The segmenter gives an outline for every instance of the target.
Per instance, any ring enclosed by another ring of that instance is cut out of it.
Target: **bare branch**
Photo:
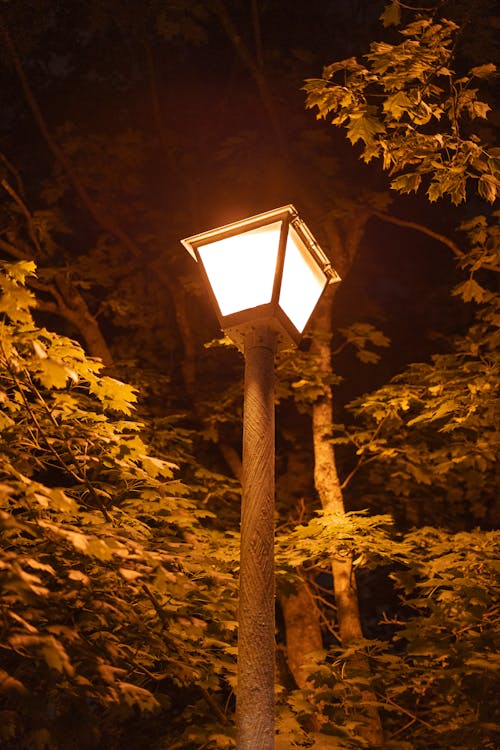
[[[139,247],[126,231],[122,229],[111,215],[98,207],[87,191],[63,150],[56,142],[49,129],[36,98],[33,92],[14,44],[4,20],[0,16],[0,38],[3,42],[4,47],[9,55],[20,82],[27,103],[38,127],[55,159],[59,163],[81,201],[98,226],[108,232],[127,248],[132,255],[137,258],[143,258]]]
[[[2,152],[0,152],[0,161],[2,161],[7,169],[14,177],[16,182],[18,194],[24,197],[24,189],[22,181],[18,170]]]
[[[456,244],[448,237],[432,230],[425,226],[419,223],[398,218],[390,214],[375,210],[373,210],[370,215],[375,216],[385,222],[411,229],[413,229],[424,234],[445,245],[451,249],[455,257],[459,258],[463,258],[464,254]]]
[[[30,259],[28,255],[10,243],[0,238],[0,249],[2,250],[12,257],[17,258],[21,260],[25,260]]]
[[[43,257],[45,253],[41,246],[37,236],[36,230],[33,222],[33,218],[25,203],[11,185],[6,180],[2,180],[0,184],[12,198],[21,211],[25,218],[27,223],[28,231],[31,240],[40,256]]]

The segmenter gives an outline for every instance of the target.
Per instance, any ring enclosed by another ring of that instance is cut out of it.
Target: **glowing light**
[[[281,308],[299,332],[303,331],[318,301],[327,282],[327,277],[313,258],[301,239],[291,226],[287,240],[287,244],[279,302]]]
[[[277,260],[281,222],[275,223],[237,235],[199,246],[198,251],[223,316],[239,311],[253,308],[271,302]]]
[[[247,336],[254,335],[256,331],[272,330],[277,333],[277,351],[292,344],[297,345],[318,301],[327,284],[341,281],[328,258],[292,204],[285,206],[191,236],[181,241],[193,258],[199,261],[214,302],[221,327],[241,351],[245,351]]]

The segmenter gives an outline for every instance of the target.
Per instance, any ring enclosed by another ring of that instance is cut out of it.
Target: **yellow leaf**
[[[79,581],[83,584],[88,584],[89,582],[89,577],[82,572],[81,571],[73,569],[69,571],[68,576],[69,579],[75,581]]]
[[[491,63],[478,66],[472,68],[470,72],[476,77],[488,77],[494,74],[497,69],[495,65]]]
[[[3,692],[15,691],[15,692],[23,694],[27,694],[27,691],[24,685],[18,680],[14,678],[1,668],[0,670],[0,690]]]
[[[73,666],[71,664],[68,655],[61,643],[51,636],[45,639],[41,649],[44,658],[48,666],[62,673],[64,672],[71,676],[74,672]]]
[[[43,345],[39,342],[34,340],[33,344],[33,348],[37,356],[41,359],[46,359],[48,355],[47,354],[46,350]]]
[[[141,577],[141,573],[138,572],[131,569],[123,568],[119,568],[119,571],[125,580],[131,581]]]
[[[443,389],[443,385],[439,384],[438,385],[432,386],[428,388],[428,391],[433,395],[440,395]]]

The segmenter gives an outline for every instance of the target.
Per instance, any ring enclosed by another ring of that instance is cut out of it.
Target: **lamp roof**
[[[305,223],[299,216],[297,210],[291,203],[284,206],[215,228],[189,237],[181,240],[182,245],[186,248],[193,258],[197,260],[195,248],[205,245],[222,238],[246,232],[268,224],[288,218],[290,223],[302,238],[305,243],[328,278],[329,283],[340,282],[340,276],[333,268],[329,259]]]

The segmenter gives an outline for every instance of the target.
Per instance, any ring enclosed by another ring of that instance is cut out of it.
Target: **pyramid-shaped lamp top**
[[[341,280],[323,251],[292,204],[186,238],[181,242],[199,263],[213,299],[221,326],[241,349],[245,332],[256,325],[265,322],[280,333],[281,345],[297,344],[327,284]]]

